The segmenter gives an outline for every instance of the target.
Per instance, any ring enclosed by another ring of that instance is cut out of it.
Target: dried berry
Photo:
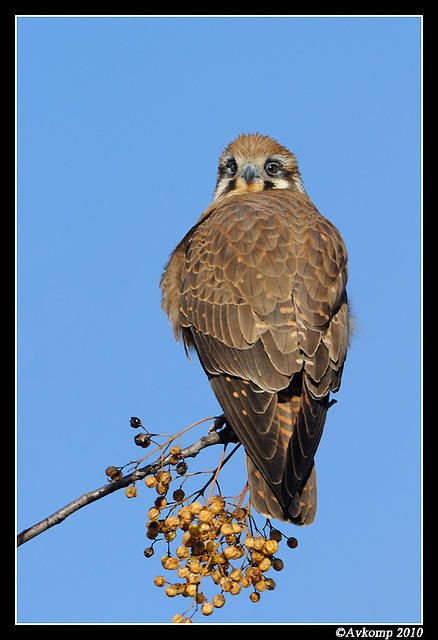
[[[274,558],[272,564],[273,568],[277,571],[281,571],[283,569],[284,565],[283,561],[281,559],[277,558]]]
[[[293,549],[297,547],[298,546],[298,542],[296,538],[292,537],[288,538],[286,543],[288,547]]]
[[[110,466],[105,469],[106,476],[107,475],[110,479],[112,481],[117,480],[121,478],[122,477],[122,473],[120,469],[114,466]]]
[[[185,492],[181,489],[178,489],[173,492],[173,499],[177,502],[182,502],[185,496]]]
[[[176,469],[178,475],[183,475],[187,472],[188,466],[186,462],[184,461],[182,461],[177,464]]]
[[[149,436],[142,432],[143,433],[136,434],[134,438],[135,445],[145,448],[149,447],[151,440]]]
[[[271,540],[275,540],[277,542],[281,542],[282,536],[282,535],[280,531],[275,529],[272,529],[270,533],[270,538]]]

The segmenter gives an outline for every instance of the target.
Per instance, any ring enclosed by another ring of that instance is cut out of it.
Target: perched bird
[[[186,349],[194,348],[224,413],[225,419],[245,448],[250,499],[256,510],[268,517],[303,525],[314,521],[316,509],[316,479],[314,457],[321,437],[332,392],[339,390],[348,345],[349,325],[347,294],[347,250],[336,227],[320,214],[305,192],[295,156],[270,137],[257,134],[242,134],[227,146],[220,158],[213,201],[173,251],[161,279],[162,306],[168,315],[177,340],[182,337]]]

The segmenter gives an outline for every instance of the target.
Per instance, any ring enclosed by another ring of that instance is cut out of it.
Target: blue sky
[[[160,309],[159,279],[169,254],[211,200],[220,152],[238,133],[255,131],[272,136],[296,154],[305,187],[316,205],[342,232],[349,252],[349,292],[357,326],[336,405],[330,411],[317,456],[319,510],[314,525],[303,529],[284,524],[281,530],[298,538],[299,548],[281,554],[286,568],[275,576],[277,587],[254,605],[243,592],[208,619],[198,614],[196,621],[206,623],[416,623],[421,618],[421,462],[420,343],[421,272],[421,22],[419,17],[180,17],[18,17],[17,22],[17,273],[18,313],[17,528],[20,532],[84,493],[105,484],[104,468],[140,457],[129,424],[129,416],[139,416],[152,432],[174,433],[196,421],[221,412],[198,362],[188,363]],[[163,572],[158,558],[144,559],[145,522],[152,495],[140,486],[138,498],[129,501],[119,492],[89,506],[19,548],[17,556],[17,621],[23,623],[166,623],[185,606],[151,584],[154,576]],[[236,494],[245,483],[242,452],[230,461],[226,479]],[[202,452],[192,469],[214,468],[221,451],[217,448]],[[206,428],[201,425],[185,443],[199,438]]]

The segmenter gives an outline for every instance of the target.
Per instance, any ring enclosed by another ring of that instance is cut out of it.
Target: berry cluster
[[[274,590],[276,585],[271,573],[283,570],[283,562],[277,555],[281,541],[284,535],[267,521],[262,530],[258,529],[250,510],[250,504],[241,507],[247,488],[235,498],[224,498],[221,494],[205,496],[207,487],[217,481],[218,470],[212,473],[211,480],[202,488],[187,496],[182,487],[189,477],[187,462],[182,458],[180,446],[173,446],[158,472],[145,478],[145,485],[158,494],[147,513],[146,535],[151,544],[143,551],[146,558],[153,557],[156,543],[167,545],[166,552],[161,558],[161,565],[166,571],[165,575],[157,575],[154,580],[155,585],[164,589],[167,596],[171,598],[179,595],[189,600],[184,613],[174,615],[172,621],[176,623],[192,623],[192,616],[200,608],[203,615],[208,616],[216,609],[222,608],[228,598],[246,591],[252,602],[259,602],[262,592]],[[135,486],[129,486],[126,491],[127,497],[134,497],[138,494]],[[106,471],[108,476],[118,478],[117,468],[109,467]],[[294,549],[298,544],[295,538],[287,538],[287,546]],[[171,491],[171,483],[178,486]]]

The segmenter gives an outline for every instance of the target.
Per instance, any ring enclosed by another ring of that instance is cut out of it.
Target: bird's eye
[[[226,164],[225,167],[228,174],[228,175],[233,176],[234,176],[237,170],[237,164],[235,160],[233,159],[229,159]]]
[[[264,166],[265,170],[269,175],[273,176],[277,174],[281,171],[281,167],[279,163],[274,161],[267,161],[265,165]]]

